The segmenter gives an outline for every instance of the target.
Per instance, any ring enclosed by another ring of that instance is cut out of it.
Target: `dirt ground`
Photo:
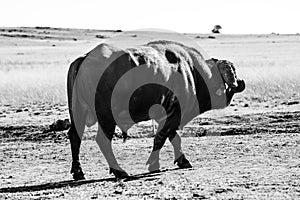
[[[192,169],[178,169],[173,163],[173,153],[171,145],[167,142],[161,153],[162,172],[151,174],[147,173],[147,167],[145,163],[152,149],[151,126],[146,124],[132,131],[136,134],[124,143],[118,138],[114,139],[113,144],[115,153],[120,164],[133,176],[129,179],[118,181],[108,174],[108,166],[95,141],[93,129],[89,129],[82,144],[81,158],[82,166],[87,179],[83,181],[73,181],[69,173],[71,161],[70,148],[65,132],[41,134],[48,126],[30,127],[17,128],[4,131],[9,137],[2,134],[2,140],[0,148],[1,157],[0,188],[0,199],[86,199],[109,198],[129,199],[154,198],[176,199],[181,198],[212,199],[296,199],[300,198],[300,133],[300,107],[293,107],[291,112],[287,108],[283,110],[269,111],[247,114],[241,110],[238,114],[232,115],[229,109],[216,117],[213,112],[197,118],[181,132],[184,150],[193,165]],[[139,132],[139,128],[145,131]]]
[[[117,180],[108,173],[108,166],[94,139],[96,127],[87,128],[83,139],[80,157],[86,180],[73,182],[70,172],[71,162],[70,147],[66,131],[49,132],[49,125],[59,119],[68,119],[68,113],[65,96],[65,72],[71,60],[99,42],[119,32],[104,31],[57,29],[37,27],[18,29],[0,29],[0,53],[5,56],[0,59],[0,184],[0,199],[153,199],[300,199],[300,116],[299,79],[300,47],[300,36],[281,36],[274,35],[250,36],[221,36],[215,40],[207,39],[206,35],[189,35],[203,42],[203,48],[212,56],[229,58],[243,67],[238,71],[248,84],[245,92],[236,96],[228,108],[209,112],[197,117],[181,131],[184,152],[194,168],[190,169],[178,169],[173,163],[173,150],[168,140],[161,152],[161,172],[149,174],[145,165],[152,148],[153,136],[151,123],[145,122],[132,127],[129,132],[129,138],[124,144],[121,138],[115,137],[113,141],[114,152],[121,166],[133,176],[124,180]],[[128,33],[132,40],[140,36]],[[293,70],[287,74],[286,69]],[[246,45],[248,50],[243,51]]]

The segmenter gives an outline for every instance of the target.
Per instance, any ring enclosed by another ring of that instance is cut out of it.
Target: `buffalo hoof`
[[[72,163],[72,167],[70,172],[73,176],[73,179],[76,180],[83,180],[85,179],[84,174],[80,165],[81,164],[77,162],[73,162],[75,163]]]
[[[188,161],[184,155],[181,155],[179,158],[174,161],[174,164],[178,163],[177,164],[177,166],[182,169],[185,168],[192,168],[192,166],[189,161]]]
[[[148,165],[150,166],[148,168],[149,172],[156,173],[154,172],[159,172],[160,171],[159,167],[160,169],[160,165],[158,161],[154,162]]]
[[[73,173],[73,179],[77,181],[78,180],[84,180],[85,179],[84,174],[82,171],[78,173]]]
[[[85,179],[84,174],[80,166],[79,168],[75,168],[77,169],[73,168],[71,170],[71,174],[73,175],[73,179],[76,180],[84,180]]]
[[[125,171],[112,168],[111,167],[109,173],[112,174],[113,173],[115,177],[121,179],[128,178],[129,176]]]

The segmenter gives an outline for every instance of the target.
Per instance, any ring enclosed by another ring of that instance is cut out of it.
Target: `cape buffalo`
[[[98,129],[96,141],[108,163],[110,170],[117,178],[129,177],[127,173],[120,167],[113,153],[111,143],[116,125],[120,127],[125,138],[129,128],[135,123],[155,118],[159,126],[154,141],[153,149],[147,162],[149,171],[159,170],[159,152],[168,137],[174,149],[174,159],[179,168],[188,168],[192,167],[181,148],[181,139],[176,131],[184,126],[196,116],[211,109],[219,109],[228,106],[234,94],[245,90],[245,82],[237,78],[235,68],[231,62],[212,58],[206,60],[197,49],[175,42],[163,40],[151,42],[134,48],[120,49],[105,43],[99,45],[84,56],[77,59],[72,63],[69,69],[67,84],[68,100],[71,124],[68,134],[70,140],[73,160],[71,171],[75,180],[84,179],[84,175],[79,160],[80,145],[85,126],[91,126],[98,122]]]

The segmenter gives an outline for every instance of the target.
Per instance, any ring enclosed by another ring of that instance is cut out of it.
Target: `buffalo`
[[[161,40],[130,48],[121,49],[109,44],[102,43],[85,55],[76,59],[70,66],[68,73],[67,82],[68,101],[71,124],[68,134],[71,143],[72,159],[71,173],[76,181],[84,178],[84,174],[80,165],[79,156],[81,140],[85,126],[91,126],[98,122],[98,129],[96,141],[109,165],[110,171],[116,178],[124,178],[129,176],[119,165],[112,150],[111,142],[115,132],[116,124],[122,131],[123,137],[127,138],[127,131],[133,124],[151,119],[155,119],[158,124],[158,129],[154,139],[153,149],[147,162],[149,171],[151,172],[159,170],[159,152],[168,138],[174,148],[174,162],[180,168],[188,168],[192,166],[183,152],[181,146],[181,139],[177,132],[198,115],[212,109],[221,109],[229,105],[234,94],[241,92],[245,89],[245,82],[237,77],[236,70],[233,64],[228,60],[205,59],[199,50],[177,42]]]

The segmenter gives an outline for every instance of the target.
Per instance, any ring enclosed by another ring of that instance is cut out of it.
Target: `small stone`
[[[115,189],[114,194],[122,194],[122,190],[116,190]]]
[[[196,194],[198,193],[193,193],[193,198],[202,199],[207,199],[204,195]]]
[[[299,101],[290,101],[292,102],[288,102],[287,105],[294,105],[299,104]]]
[[[163,185],[163,182],[160,180],[158,183],[158,184]]]

